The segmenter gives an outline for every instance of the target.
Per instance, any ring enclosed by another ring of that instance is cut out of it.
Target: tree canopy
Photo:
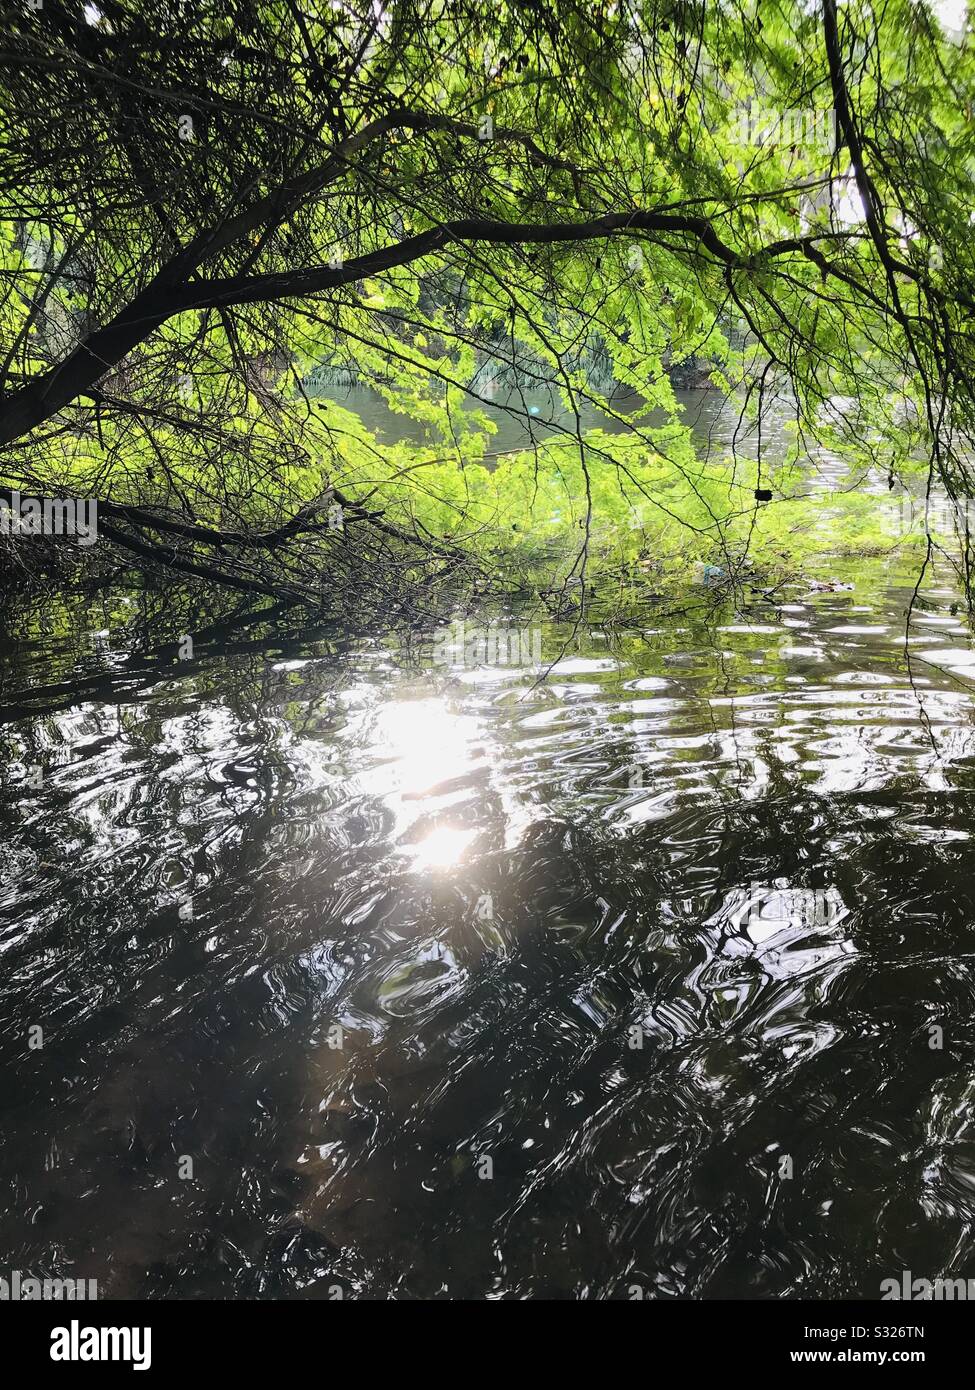
[[[441,0],[165,4],[24,2],[6,9],[0,53],[0,434],[6,487],[97,495],[103,535],[134,557],[257,592],[314,599],[337,576],[387,589],[449,575],[482,587],[531,582],[543,560],[584,589],[598,568],[626,574],[641,563],[762,552],[806,525],[799,462],[823,450],[842,460],[854,504],[871,477],[898,493],[913,477],[967,497],[975,416],[972,219],[974,59],[969,31],[949,32],[925,2],[536,0],[488,5]],[[736,403],[757,447],[701,454],[678,407],[670,374],[693,355]],[[493,458],[486,382],[496,369],[514,383],[553,382],[567,415],[542,433],[517,403],[533,436],[527,447]],[[429,443],[389,443],[308,386],[316,370],[344,368],[378,389],[393,408],[425,424]],[[787,399],[793,446],[772,465],[761,449],[764,412]],[[622,419],[605,377],[637,394],[641,405]],[[583,428],[589,406],[625,429]]]

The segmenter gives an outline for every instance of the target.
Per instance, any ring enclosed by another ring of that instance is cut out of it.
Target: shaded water
[[[608,392],[612,413],[603,412],[585,399],[576,402],[577,415],[566,407],[555,387],[524,390],[498,385],[483,389],[479,398],[465,397],[465,404],[482,412],[494,426],[487,456],[528,448],[546,438],[599,429],[622,434],[630,431],[643,398],[623,386]],[[727,452],[733,443],[738,453],[754,456],[757,446],[757,426],[743,417],[740,408],[717,391],[676,389],[674,395],[684,422],[691,430],[700,457],[707,458],[714,452]],[[314,393],[355,412],[383,441],[443,446],[442,437],[432,427],[392,410],[378,391],[363,385],[333,386]],[[762,430],[762,450],[765,460],[777,459],[786,452],[786,437],[782,427],[791,414],[788,402],[776,400],[766,405]],[[642,430],[664,425],[667,415],[658,410],[638,422]]]
[[[98,1278],[102,1296],[501,1298],[754,1297],[875,1297],[890,1274],[975,1276],[975,920],[970,841],[975,823],[975,717],[966,681],[975,657],[947,584],[933,577],[912,631],[913,673],[903,659],[904,614],[914,577],[876,561],[857,566],[854,591],[804,594],[721,619],[713,632],[678,618],[613,643],[585,631],[541,687],[515,669],[432,669],[375,640],[338,649],[315,638],[210,644],[192,662],[147,672],[122,670],[133,599],[87,606],[72,637],[42,630],[3,649],[4,753],[0,855],[0,1270]],[[25,685],[117,672],[81,693],[52,689],[24,712]],[[545,630],[547,658],[570,633]]]

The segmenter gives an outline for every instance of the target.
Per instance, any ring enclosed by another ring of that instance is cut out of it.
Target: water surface
[[[844,575],[854,590],[792,593],[702,626],[695,618],[656,620],[616,641],[586,628],[540,686],[525,669],[438,670],[388,640],[332,641],[312,632],[200,643],[194,661],[125,666],[148,600],[123,594],[57,613],[20,616],[3,648],[0,934],[0,1267],[98,1279],[103,1297],[625,1298],[630,1297],[877,1297],[884,1276],[975,1276],[975,1000],[973,648],[945,576],[930,577],[904,659],[904,623],[914,575],[877,560]],[[543,651],[551,660],[572,632],[547,627]]]

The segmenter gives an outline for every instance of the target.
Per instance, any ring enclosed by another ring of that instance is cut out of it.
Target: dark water
[[[0,923],[0,1271],[98,1278],[102,1297],[630,1298],[635,1285],[649,1297],[874,1297],[891,1274],[975,1276],[975,963],[973,651],[947,585],[933,577],[912,633],[913,681],[903,658],[904,611],[914,577],[876,562],[857,566],[854,591],[803,594],[720,620],[715,632],[678,618],[612,643],[587,631],[538,689],[523,670],[418,670],[407,655],[373,639],[338,652],[316,637],[203,645],[193,662],[148,670],[123,667],[137,601],[89,604],[65,637],[42,609],[26,639],[5,642]],[[81,694],[52,688],[25,714],[24,686],[90,677]],[[546,630],[546,657],[568,633]]]

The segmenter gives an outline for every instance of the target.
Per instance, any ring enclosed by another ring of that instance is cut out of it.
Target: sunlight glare
[[[414,857],[414,867],[418,869],[450,868],[456,866],[461,860],[465,851],[477,834],[476,829],[462,829],[446,826],[439,826],[415,846],[410,847]]]

